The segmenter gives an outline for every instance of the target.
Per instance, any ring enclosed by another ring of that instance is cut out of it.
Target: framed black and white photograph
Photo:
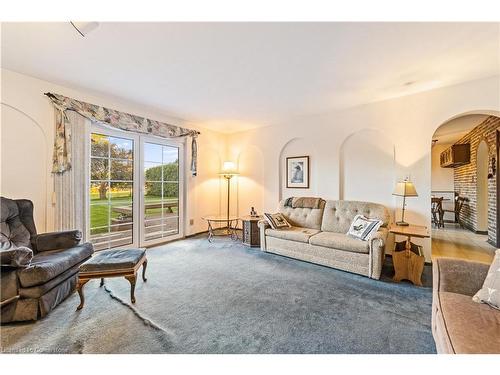
[[[300,156],[296,157],[286,157],[287,175],[287,188],[309,188],[309,156]]]

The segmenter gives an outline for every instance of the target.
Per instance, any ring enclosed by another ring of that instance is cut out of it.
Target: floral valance
[[[192,137],[192,149],[191,172],[194,177],[197,173],[197,147],[196,138],[200,133],[197,131],[153,120],[123,112],[80,101],[57,94],[49,93],[44,93],[50,99],[59,113],[56,114],[56,132],[54,146],[53,173],[62,173],[71,168],[71,152],[70,145],[71,135],[69,132],[69,127],[64,126],[69,122],[64,112],[70,110],[76,112],[92,121],[100,122],[118,129],[140,133],[153,135],[165,138]]]

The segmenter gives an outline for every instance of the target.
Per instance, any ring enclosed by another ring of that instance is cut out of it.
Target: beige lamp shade
[[[408,181],[404,181],[402,182],[398,182],[394,190],[393,195],[397,196],[410,197],[414,197],[418,196],[415,187],[412,182]]]
[[[222,169],[220,173],[221,175],[230,176],[238,175],[239,174],[237,170],[234,162],[230,161],[224,161],[223,164]]]

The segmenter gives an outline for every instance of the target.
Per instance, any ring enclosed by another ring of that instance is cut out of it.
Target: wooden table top
[[[399,235],[409,236],[413,237],[426,238],[430,237],[430,235],[427,226],[411,225],[411,224],[407,226],[399,226],[395,224],[391,224],[389,228],[389,232]]]

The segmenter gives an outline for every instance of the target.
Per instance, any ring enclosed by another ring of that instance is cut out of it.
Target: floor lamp
[[[223,162],[223,166],[222,170],[220,174],[221,175],[227,180],[227,229],[229,233],[231,229],[230,226],[230,193],[230,182],[232,177],[238,175],[240,175],[239,174],[236,169],[234,162],[228,161]]]

